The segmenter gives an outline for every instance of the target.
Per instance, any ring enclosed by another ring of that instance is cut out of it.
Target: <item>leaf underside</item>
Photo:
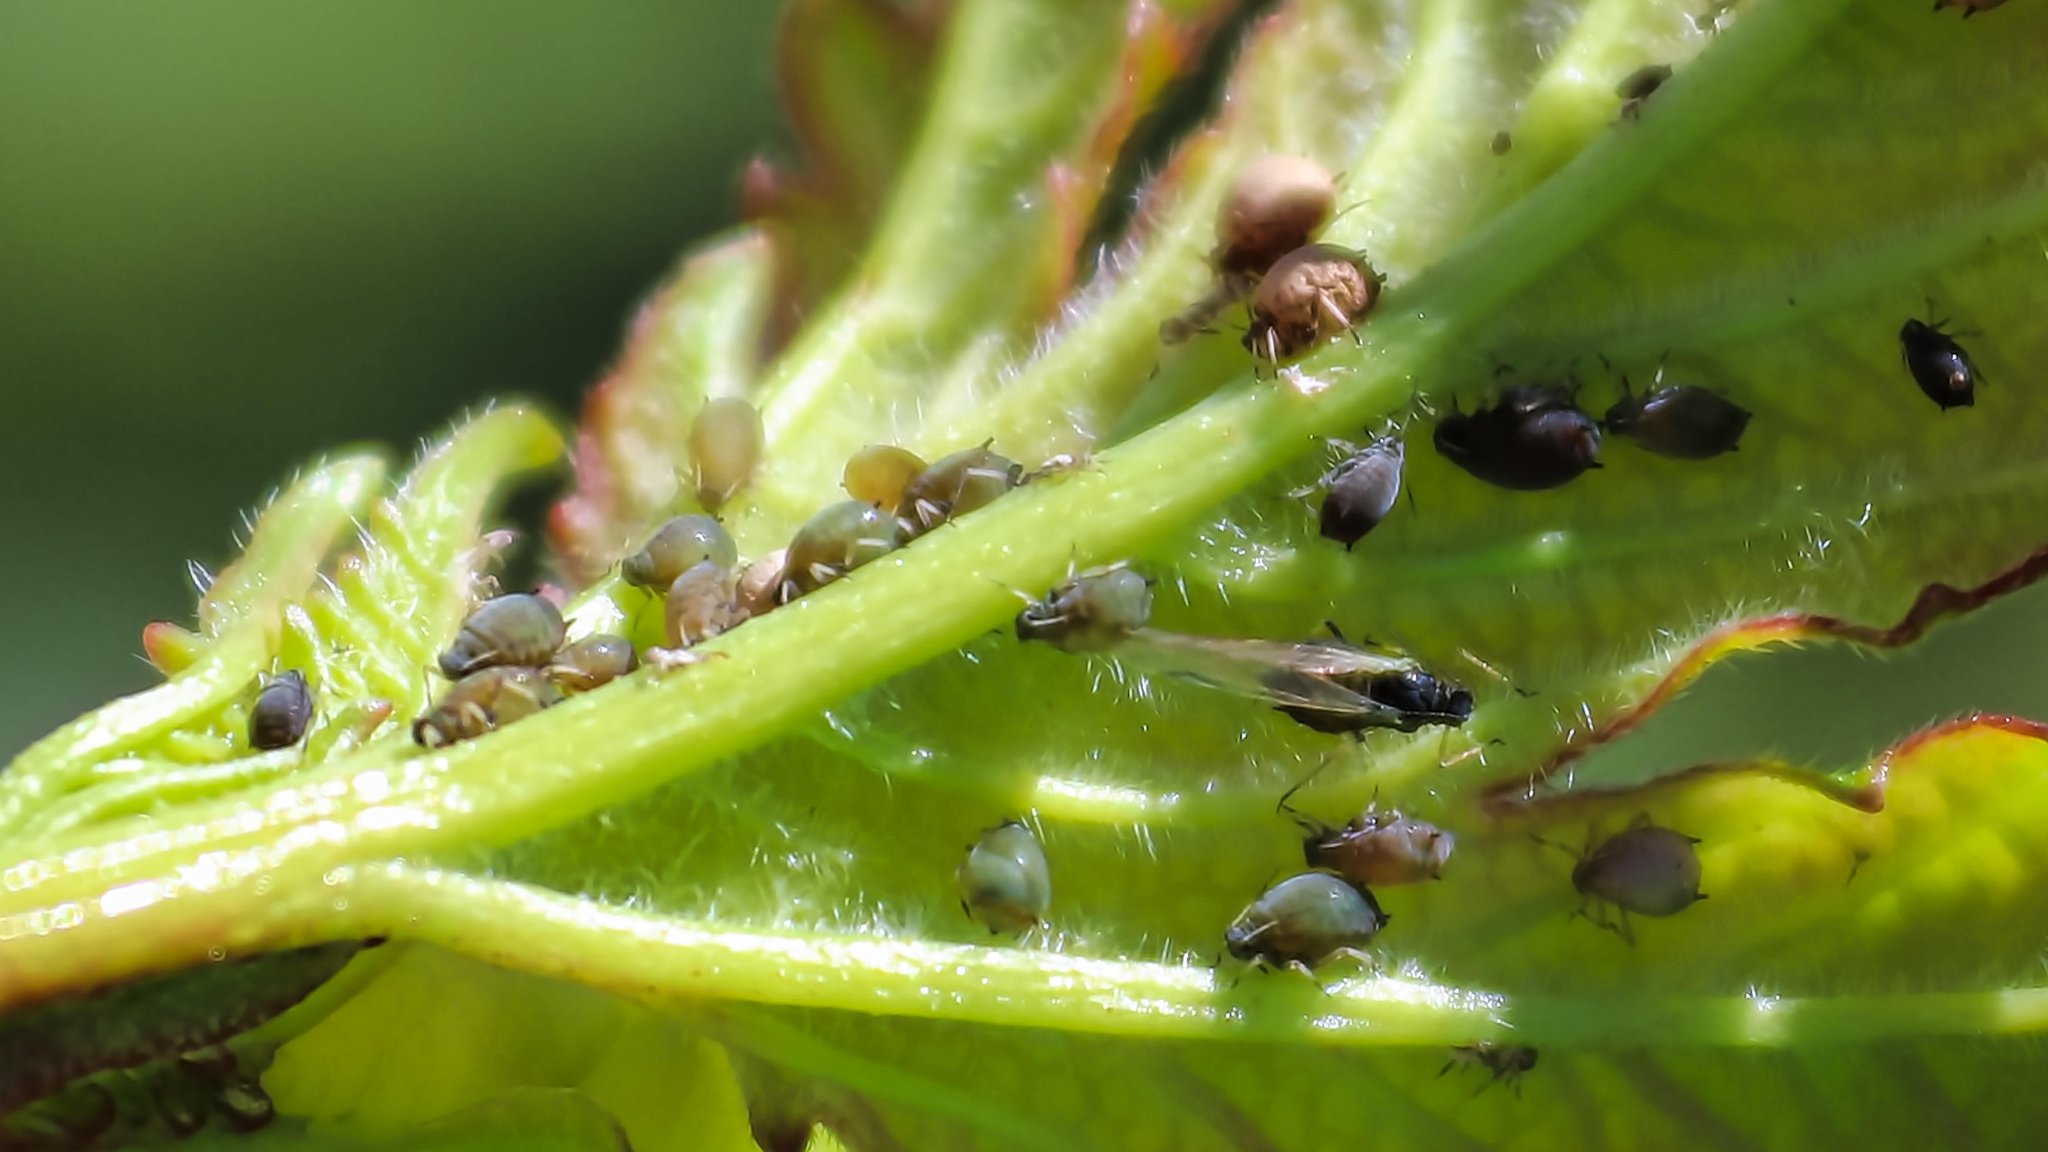
[[[709,645],[725,658],[607,687],[473,743],[422,754],[403,733],[491,560],[490,511],[508,476],[556,461],[563,439],[540,414],[508,407],[471,418],[387,493],[382,460],[348,457],[308,470],[256,522],[245,559],[210,582],[195,631],[155,625],[147,644],[168,682],[60,729],[0,776],[0,1010],[20,1010],[217,958],[388,935],[401,942],[301,1035],[268,1035],[277,1141],[444,1148],[513,1137],[553,1146],[802,1148],[820,1124],[850,1148],[2023,1147],[2048,1110],[2014,1085],[2044,1072],[2048,732],[2023,717],[1976,715],[1934,727],[1864,763],[1680,762],[1649,778],[1599,766],[1711,664],[1737,653],[1822,641],[1888,648],[2037,580],[2048,535],[2048,410],[2027,403],[2048,304],[2048,7],[2022,0],[1971,16],[1893,0],[1760,0],[1713,10],[1658,0],[1292,0],[1250,24],[1216,110],[1141,189],[1128,238],[1097,254],[1077,252],[1139,115],[1223,33],[1231,5],[819,0],[793,6],[783,62],[801,166],[751,174],[748,227],[691,258],[646,305],[575,435],[576,491],[553,515],[573,634],[620,629],[657,642],[660,608],[608,573],[655,520],[688,504],[684,430],[706,397],[753,397],[769,431],[762,473],[722,514],[748,557],[784,545],[864,443],[900,442],[930,457],[988,439],[1017,460],[1093,455]],[[1157,626],[1201,635],[1306,638],[1328,620],[1472,683],[1480,705],[1466,727],[1346,740],[1309,731],[1259,703],[1007,636],[1017,602],[1079,566],[1126,559],[1158,578]],[[1235,171],[1264,151],[1303,152],[1344,175],[1326,241],[1364,249],[1389,286],[1359,332],[1261,380],[1230,332],[1162,349],[1157,324],[1205,291],[1216,204]],[[1738,453],[1674,462],[1610,437],[1599,470],[1547,493],[1490,489],[1428,448],[1434,417],[1516,381],[1573,378],[1594,413],[1661,370],[1756,413]],[[1316,978],[1214,965],[1225,925],[1273,879],[1301,868],[1300,834],[1273,805],[1313,772],[1294,803],[1336,825],[1376,799],[1457,833],[1442,880],[1385,890],[1376,969],[1335,961]],[[1569,850],[1645,817],[1697,839],[1704,901],[1618,934],[1581,917]],[[1056,892],[1048,922],[1010,941],[961,916],[953,869],[981,829],[1021,815],[1042,835]],[[1405,429],[1408,500],[1351,552],[1317,538],[1313,504],[1291,495],[1329,466],[1326,438]],[[1938,412],[1899,363],[1900,323],[1949,317],[1983,377],[1975,406]],[[304,668],[322,703],[306,750],[251,755],[242,736],[258,673]],[[1541,1061],[1512,1085],[1447,1059],[1475,1041],[1536,1047]],[[1649,62],[1675,74],[1627,118],[1614,85]]]

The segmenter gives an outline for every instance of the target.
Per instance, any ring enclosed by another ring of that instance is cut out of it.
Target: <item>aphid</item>
[[[1468,414],[1455,412],[1443,418],[1434,429],[1434,443],[1440,453],[1476,478],[1506,489],[1530,491],[1557,487],[1599,466],[1600,429],[1592,417],[1577,407],[1572,391],[1555,385],[1525,385],[1506,389],[1492,406]]]
[[[991,450],[988,443],[943,457],[919,473],[905,489],[894,511],[912,537],[928,532],[957,517],[983,507],[1023,482],[1023,466]]]
[[[297,743],[304,737],[313,714],[314,704],[312,693],[302,672],[294,669],[268,680],[261,689],[250,711],[250,745],[255,749],[270,750],[288,747]]]
[[[1661,918],[1671,916],[1706,898],[1699,890],[1701,867],[1695,848],[1700,840],[1652,823],[1647,814],[1639,814],[1622,832],[1595,843],[1590,830],[1586,847],[1576,855],[1571,881],[1583,899],[1577,913],[1633,944],[1629,913]],[[1608,904],[1618,910],[1617,918],[1610,920],[1605,909]]]
[[[1735,450],[1753,414],[1713,390],[1693,385],[1662,386],[1641,396],[1626,395],[1607,410],[1602,425],[1607,433],[1626,436],[1655,454],[1678,459],[1702,460]]]
[[[689,432],[689,450],[698,505],[715,512],[751,480],[759,464],[766,435],[759,411],[750,403],[740,398],[727,397],[710,400],[698,413]]]
[[[786,603],[841,578],[853,570],[902,546],[906,541],[905,526],[896,517],[871,504],[852,500],[830,505],[813,515],[798,531],[788,547],[785,568],[778,595],[779,603]]]
[[[1219,273],[1255,277],[1265,275],[1283,256],[1309,243],[1314,233],[1329,220],[1335,203],[1335,181],[1330,172],[1311,158],[1270,153],[1248,164],[1239,174],[1219,207],[1217,222],[1218,246],[1212,254],[1212,263]]]
[[[565,691],[578,693],[590,691],[636,670],[638,659],[632,641],[624,636],[609,634],[595,634],[565,645],[557,652],[544,670],[550,680]]]
[[[1643,105],[1673,73],[1669,65],[1646,65],[1632,72],[1618,84],[1615,91],[1623,100],[1619,115],[1623,118],[1633,120],[1639,118]]]
[[[658,528],[643,547],[621,563],[620,575],[627,583],[658,592],[664,591],[685,571],[700,562],[708,560],[728,569],[737,565],[737,547],[723,526],[710,516],[692,514],[671,518]]]
[[[1403,442],[1393,437],[1381,437],[1361,449],[1344,444],[1351,454],[1318,481],[1325,493],[1319,511],[1319,532],[1322,537],[1343,544],[1347,551],[1374,529],[1391,510],[1400,494],[1405,455]]]
[[[1458,727],[1470,718],[1474,699],[1468,689],[1435,676],[1410,658],[1353,646],[1341,638],[1290,643],[1265,640],[1192,636],[1146,628],[1136,631],[1113,649],[1121,661],[1153,665],[1167,675],[1267,703],[1297,722],[1322,733],[1357,734],[1376,727],[1412,732],[1426,726]]]
[[[671,648],[687,649],[722,634],[741,621],[734,608],[734,572],[706,559],[676,578],[667,592],[664,605],[665,640]]]
[[[1120,565],[1078,574],[1051,590],[1045,599],[1028,605],[1016,618],[1016,635],[1020,641],[1042,641],[1067,651],[1102,651],[1112,648],[1148,624],[1153,604],[1152,582],[1130,568]]]
[[[430,711],[416,719],[411,730],[415,743],[427,748],[438,748],[479,736],[533,714],[561,700],[559,689],[537,668],[517,666],[487,667],[461,678],[447,690]]]
[[[439,658],[440,672],[453,681],[481,669],[501,665],[538,665],[546,663],[564,641],[567,626],[555,604],[535,594],[517,593],[492,598],[479,605],[465,620],[451,645]]]
[[[1311,244],[1291,251],[1274,264],[1253,293],[1251,305],[1252,320],[1243,338],[1243,346],[1257,358],[1275,363],[1295,357],[1321,341],[1349,330],[1369,312],[1378,298],[1382,282],[1361,253],[1331,245]]]
[[[275,1119],[275,1104],[256,1080],[236,1073],[219,1086],[214,1097],[215,1110],[224,1118],[228,1126],[235,1131],[245,1133],[261,1130]]]
[[[1278,810],[1287,814],[1304,832],[1304,861],[1309,867],[1329,870],[1361,886],[1393,886],[1438,879],[1455,846],[1455,836],[1429,823],[1405,817],[1399,810],[1378,811],[1374,806],[1338,829],[1291,808],[1287,802],[1302,785],[1298,784],[1281,798]]]
[[[747,618],[765,615],[775,607],[786,564],[787,549],[777,549],[752,562],[740,574],[734,590],[734,606],[736,617]]]
[[[1963,9],[1963,18],[1966,19],[1978,12],[1989,11],[2002,5],[2006,0],[1935,0],[1933,11],[1938,13],[1945,8],[1954,7]]]
[[[927,462],[910,450],[894,445],[868,445],[849,458],[843,469],[842,485],[853,499],[885,508],[896,508],[909,484],[928,467]]]
[[[1369,891],[1330,873],[1310,872],[1290,877],[1272,886],[1240,914],[1227,929],[1224,942],[1230,956],[1260,966],[1287,967],[1310,975],[1315,967],[1340,954],[1371,961],[1362,950],[1389,921]]]
[[[963,911],[988,928],[991,934],[1021,932],[1042,922],[1051,898],[1048,863],[1039,840],[1027,825],[1018,820],[1009,820],[987,831],[971,846],[957,873]]]
[[[1491,1071],[1491,1077],[1481,1090],[1495,1082],[1502,1082],[1520,1098],[1520,1076],[1536,1067],[1538,1051],[1529,1046],[1477,1041],[1453,1047],[1451,1057],[1438,1072],[1439,1078],[1457,1067],[1479,1066]]]
[[[1197,335],[1213,331],[1213,324],[1224,311],[1240,300],[1252,286],[1248,278],[1226,275],[1214,282],[1201,298],[1159,323],[1159,337],[1162,344],[1173,345],[1183,343]]]
[[[1911,318],[1903,324],[1899,334],[1904,362],[1919,388],[1943,410],[1974,405],[1975,389],[1979,376],[1966,351],[1944,331],[1945,320],[1926,322]]]
[[[1490,142],[1490,149],[1493,155],[1500,156],[1507,154],[1512,148],[1512,135],[1504,129],[1496,132]]]

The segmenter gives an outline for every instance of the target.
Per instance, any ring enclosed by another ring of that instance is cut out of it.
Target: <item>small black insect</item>
[[[1361,449],[1352,449],[1351,454],[1319,481],[1325,492],[1319,511],[1319,535],[1344,545],[1347,551],[1373,530],[1390,511],[1400,494],[1405,453],[1402,442],[1392,437],[1382,437]]]
[[[1945,320],[1926,322],[1909,318],[1902,327],[1899,335],[1904,363],[1921,390],[1943,410],[1973,406],[1978,372],[1963,347],[1944,331]]]
[[[1632,72],[1619,83],[1615,91],[1624,100],[1619,113],[1622,118],[1633,120],[1640,117],[1642,107],[1672,74],[1672,68],[1667,65],[1646,65]]]
[[[1735,450],[1753,414],[1711,389],[1692,385],[1663,386],[1640,396],[1626,395],[1609,408],[1602,423],[1607,433],[1629,437],[1650,452],[1677,459],[1702,460]]]
[[[1538,1050],[1527,1046],[1477,1041],[1453,1047],[1451,1057],[1436,1074],[1441,1077],[1456,1067],[1479,1066],[1491,1072],[1491,1078],[1481,1086],[1481,1090],[1497,1081],[1509,1087],[1519,1099],[1520,1093],[1520,1076],[1537,1066]]]
[[[1505,390],[1492,406],[1467,414],[1454,412],[1440,421],[1433,434],[1438,452],[1472,475],[1488,483],[1513,490],[1533,491],[1558,487],[1599,466],[1600,428],[1593,418],[1577,406],[1571,389],[1548,384],[1516,386]]]
[[[289,670],[265,682],[250,712],[250,743],[253,748],[267,750],[289,747],[303,739],[313,713],[313,697],[303,673],[297,670]]]

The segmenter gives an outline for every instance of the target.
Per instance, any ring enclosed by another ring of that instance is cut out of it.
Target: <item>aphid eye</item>
[[[665,591],[684,572],[696,564],[707,560],[729,569],[737,564],[737,547],[720,522],[709,516],[693,514],[674,517],[663,523],[640,549],[621,563],[620,577],[630,584],[658,592]]]
[[[710,400],[695,417],[688,438],[697,501],[702,508],[715,512],[735,494],[750,482],[759,465],[766,435],[759,411],[750,403],[740,398],[727,397]]]
[[[1329,220],[1335,204],[1335,181],[1329,171],[1310,158],[1270,153],[1250,163],[1240,172],[1220,206],[1217,220],[1218,246],[1211,258],[1217,272],[1257,277],[1266,274],[1282,256],[1308,243],[1315,233]]]
[[[1372,309],[1381,291],[1381,278],[1360,253],[1331,245],[1310,244],[1288,253],[1272,266],[1252,295],[1251,322],[1243,338],[1244,347],[1258,359],[1274,362],[1291,359],[1325,340],[1352,329]]]
[[[565,640],[566,625],[555,604],[536,594],[514,593],[487,600],[468,615],[449,648],[439,657],[439,669],[448,679],[457,679],[487,667],[512,665],[540,665],[546,663]]]
[[[849,458],[843,470],[842,485],[853,499],[885,508],[896,508],[908,487],[929,465],[913,452],[895,445],[868,445]]]
[[[312,693],[302,672],[295,670],[288,670],[264,684],[250,712],[250,743],[253,748],[267,750],[289,747],[299,742],[304,736],[313,714],[314,705]]]
[[[994,933],[1018,933],[1042,922],[1049,906],[1051,894],[1048,863],[1038,837],[1023,823],[1012,819],[981,834],[956,872],[963,904],[971,916]]]
[[[841,578],[856,569],[902,546],[906,541],[905,527],[897,518],[871,504],[852,500],[830,505],[816,513],[798,531],[788,547],[778,599],[783,604]]]

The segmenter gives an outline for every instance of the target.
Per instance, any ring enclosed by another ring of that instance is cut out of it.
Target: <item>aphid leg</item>
[[[1290,806],[1288,802],[1298,792],[1321,773],[1329,764],[1330,758],[1326,755],[1312,771],[1291,787],[1283,794],[1276,806],[1276,814],[1283,813],[1291,814],[1306,831],[1329,831],[1329,826],[1305,816]]]
[[[1335,949],[1324,959],[1327,960],[1341,957],[1353,960],[1368,972],[1379,973],[1382,967],[1380,958],[1376,955],[1354,947],[1346,946]]]

